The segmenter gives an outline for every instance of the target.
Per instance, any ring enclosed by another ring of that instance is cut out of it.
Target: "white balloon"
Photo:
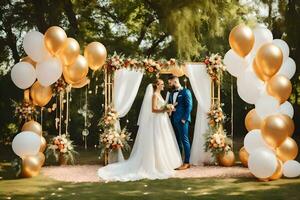
[[[262,93],[264,86],[264,82],[259,79],[254,72],[251,67],[248,67],[237,79],[237,83],[238,93],[241,98],[246,102],[250,104],[255,104],[258,99]]]
[[[23,131],[15,136],[12,142],[12,148],[15,154],[22,158],[26,156],[29,156],[36,155],[39,151],[41,143],[41,139],[40,136],[33,132],[29,131]]]
[[[11,71],[11,78],[15,85],[18,87],[22,89],[26,89],[28,88],[35,82],[36,78],[36,73],[34,68],[30,63],[24,62],[20,62],[13,66],[13,67]]]
[[[290,79],[293,77],[296,71],[296,65],[295,61],[291,58],[290,57],[286,59],[283,63],[280,69],[277,73],[278,74],[283,75]]]
[[[283,40],[279,39],[274,39],[273,41],[273,45],[274,44],[281,49],[283,56],[283,61],[285,61],[289,56],[289,52],[290,52],[288,44]]]
[[[279,112],[279,102],[276,98],[266,94],[260,97],[255,104],[255,109],[258,115],[263,119],[268,116],[275,114]]]
[[[225,54],[224,60],[223,60],[227,70],[232,76],[238,77],[239,75],[243,73],[243,72],[246,68],[247,67],[247,63],[245,59],[241,57],[237,54],[231,49]]]
[[[300,163],[294,160],[290,160],[286,161],[283,165],[283,174],[285,177],[292,178],[300,176]]]
[[[59,59],[57,58],[51,57],[53,58],[49,58],[41,62],[37,63],[36,68],[37,78],[41,85],[46,86],[44,87],[49,86],[54,83],[61,77],[62,73],[62,65]]]
[[[271,43],[273,40],[273,36],[271,31],[265,27],[261,25],[257,25],[253,30],[254,35],[255,39],[254,45],[253,48],[250,53],[253,55],[255,55],[257,51],[263,44],[267,43]]]
[[[50,55],[45,46],[44,41],[44,35],[41,33],[37,31],[29,31],[25,36],[23,42],[23,46],[26,53],[31,59],[37,62],[39,62],[46,58]]]
[[[258,148],[249,155],[248,165],[251,173],[258,178],[267,178],[271,176],[275,173],[277,166],[277,160],[276,156],[273,152],[268,149],[264,148]]]
[[[285,114],[292,118],[293,118],[294,114],[294,109],[291,103],[287,101],[285,102],[284,103],[280,105],[279,110],[280,113]]]
[[[244,139],[244,146],[247,152],[250,154],[256,150],[258,148],[262,148],[260,147],[271,149],[268,145],[263,138],[261,134],[261,130],[258,129],[254,129],[247,133],[247,134]]]

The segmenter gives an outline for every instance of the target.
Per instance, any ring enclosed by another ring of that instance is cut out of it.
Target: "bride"
[[[98,172],[98,176],[105,181],[133,181],[143,179],[165,179],[173,176],[177,167],[181,166],[182,161],[174,133],[167,113],[173,110],[166,108],[164,99],[161,95],[161,92],[164,88],[164,83],[161,79],[157,79],[154,83],[148,85],[146,91],[140,112],[138,123],[139,127],[135,142],[129,159],[125,161],[108,165],[99,169]]]

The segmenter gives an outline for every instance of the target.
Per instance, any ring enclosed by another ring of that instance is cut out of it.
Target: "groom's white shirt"
[[[184,88],[181,86],[178,90],[178,91],[174,93],[173,98],[173,104],[175,104],[176,103],[179,92],[180,91]]]

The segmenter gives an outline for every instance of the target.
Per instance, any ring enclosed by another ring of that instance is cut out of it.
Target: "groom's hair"
[[[177,77],[179,76],[172,75],[171,74],[168,78],[168,80],[180,79]]]

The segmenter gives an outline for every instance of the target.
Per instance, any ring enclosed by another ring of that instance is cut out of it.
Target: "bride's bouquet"
[[[175,108],[176,107],[172,104],[167,104],[164,106],[164,110],[173,111]]]

